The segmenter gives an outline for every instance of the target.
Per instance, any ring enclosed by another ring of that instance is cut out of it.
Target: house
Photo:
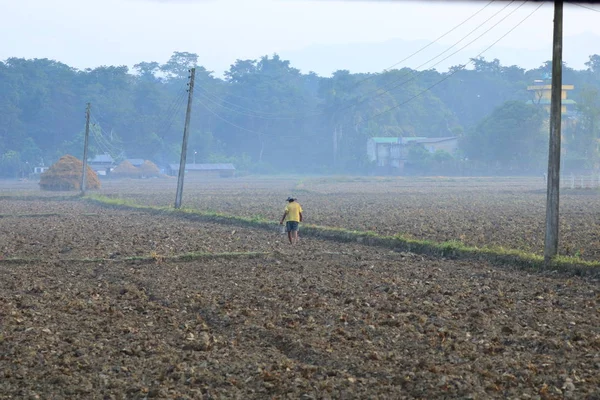
[[[137,168],[139,168],[143,163],[144,165],[145,160],[144,159],[140,159],[134,158],[136,159],[129,159],[125,160],[127,161],[132,165]]]
[[[527,104],[531,104],[543,106],[549,114],[550,113],[552,88],[551,84],[551,80],[549,76],[545,76],[546,79],[535,80],[532,85],[527,86],[527,90],[532,93],[532,99],[526,102]],[[566,114],[575,107],[576,103],[573,99],[567,99],[568,91],[574,90],[574,85],[562,85],[561,90],[561,113]]]
[[[235,173],[235,169],[234,165],[230,163],[212,164],[186,164],[185,171],[186,176],[211,177],[232,177]],[[169,164],[167,170],[168,175],[177,176],[179,172],[179,164]]]
[[[115,163],[113,158],[107,153],[102,154],[98,154],[94,158],[88,159],[87,164],[90,168],[96,172],[100,176],[105,176],[109,174],[111,170],[115,167]]]
[[[50,167],[41,166],[39,167],[35,167],[33,173],[36,174],[41,174],[47,171]]]
[[[431,153],[434,153],[438,151],[444,151],[452,155],[454,155],[458,148],[458,137],[442,137],[438,138],[425,138],[414,141],[420,144]]]
[[[367,154],[369,161],[374,162],[379,170],[387,170],[387,172],[399,172],[403,170],[407,158],[409,145],[415,143],[420,144],[431,153],[441,150],[454,154],[458,148],[458,137],[452,137],[428,138],[426,137],[373,137],[368,139],[367,144]]]

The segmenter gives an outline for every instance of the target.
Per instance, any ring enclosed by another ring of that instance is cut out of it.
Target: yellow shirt
[[[303,211],[299,203],[295,202],[290,202],[285,208],[285,212],[287,213],[286,217],[286,221],[291,221],[300,222],[300,215]]]

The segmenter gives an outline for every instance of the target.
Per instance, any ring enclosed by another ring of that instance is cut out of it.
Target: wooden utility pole
[[[185,120],[183,140],[182,143],[182,147],[178,177],[177,191],[176,195],[175,206],[177,209],[181,207],[184,178],[186,161],[187,147],[189,132],[189,126],[190,120],[194,86],[195,76],[195,68],[190,69],[190,79],[188,93],[188,101]]]
[[[553,51],[552,62],[551,105],[549,147],[547,191],[545,244],[544,255],[546,265],[548,266],[550,262],[558,253],[559,221],[559,203],[561,136],[561,109],[562,73],[562,56],[563,0],[554,0],[554,7]]]
[[[87,179],[87,166],[88,150],[89,134],[90,114],[91,104],[87,102],[86,113],[86,117],[85,136],[84,141],[83,164],[82,179],[80,187],[81,187],[81,195],[85,195]]]

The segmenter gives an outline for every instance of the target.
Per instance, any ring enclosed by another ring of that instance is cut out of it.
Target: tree
[[[569,160],[578,159],[582,161],[583,166],[591,167],[598,163],[599,159],[599,142],[598,144],[600,129],[600,95],[599,90],[595,87],[588,86],[581,89],[579,100],[576,107],[578,116],[576,123],[566,131],[566,138],[564,146],[567,150],[567,156]]]
[[[0,175],[6,177],[17,178],[21,173],[23,168],[22,165],[21,156],[19,152],[12,150],[6,152],[1,156],[0,161]]]
[[[547,140],[544,125],[547,115],[543,110],[533,105],[529,105],[519,101],[508,101],[494,109],[492,113],[481,121],[466,137],[463,144],[467,157],[473,160],[482,161],[495,168],[506,171],[513,171],[526,172],[542,167],[545,153]]]
[[[522,110],[523,105],[508,107],[506,101],[528,101],[527,84],[535,79],[543,79],[552,70],[550,61],[528,72],[517,66],[504,66],[496,59],[489,61],[482,58],[471,59],[472,68],[457,66],[444,73],[433,70],[416,71],[406,68],[366,74],[341,70],[328,77],[302,73],[276,54],[252,60],[237,60],[220,79],[198,64],[198,54],[175,51],[166,63],[147,61],[137,63],[131,71],[125,66],[102,66],[92,69],[78,70],[53,60],[12,58],[0,63],[0,155],[7,154],[5,164],[10,166],[17,152],[21,161],[51,163],[65,153],[81,154],[85,103],[92,102],[92,150],[101,152],[110,151],[132,157],[148,159],[161,164],[177,162],[181,146],[189,68],[196,67],[196,77],[189,149],[198,151],[198,160],[236,160],[249,168],[260,166],[265,170],[325,172],[362,172],[367,164],[365,146],[369,136],[424,136],[428,137],[459,136],[463,153],[473,159],[485,160],[487,164],[522,170],[537,164],[545,155],[547,131],[543,127],[538,151],[533,146],[544,124]],[[599,134],[598,95],[600,88],[600,55],[591,55],[586,70],[578,71],[563,65],[564,82],[576,86],[568,95],[578,103],[577,113],[565,116],[569,125],[564,131],[564,144],[568,156],[595,162],[595,141]],[[457,163],[443,155],[430,155],[431,172]]]
[[[198,59],[198,55],[194,53],[184,52],[174,52],[168,61],[164,64],[160,66],[160,70],[166,75],[168,79],[187,79],[190,69],[197,66]]]
[[[239,60],[225,73],[226,79],[229,84],[225,99],[219,104],[213,100],[211,108],[223,120],[215,125],[214,136],[222,141],[226,150],[237,156],[247,153],[258,163],[284,165],[289,159],[290,152],[303,151],[301,136],[306,127],[304,118],[298,117],[304,114],[308,115],[312,103],[303,87],[303,78],[298,69],[291,67],[289,61],[283,60],[276,54],[271,57],[265,55],[258,60]],[[297,163],[292,167],[298,167]]]
[[[159,62],[141,62],[134,65],[134,69],[139,75],[141,80],[146,81],[152,82],[156,80],[156,73],[160,71],[161,68]]]
[[[595,54],[589,56],[589,59],[585,64],[589,71],[596,74],[600,73],[600,55]]]

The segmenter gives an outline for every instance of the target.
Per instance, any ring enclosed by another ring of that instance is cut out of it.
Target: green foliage
[[[463,145],[467,157],[473,160],[487,162],[491,166],[503,171],[515,171],[520,172],[533,171],[542,167],[545,153],[547,140],[545,136],[547,132],[545,123],[547,116],[541,108],[518,101],[508,101],[498,107],[487,117],[482,120],[465,138]]]
[[[420,144],[410,144],[409,147],[407,157],[407,162],[409,166],[420,172],[427,172],[430,168],[433,157],[431,153]]]
[[[53,60],[10,58],[0,63],[0,155],[15,150],[21,163],[49,165],[65,153],[82,157],[85,103],[91,102],[93,119],[89,154],[109,152],[116,159],[139,158],[151,160],[161,167],[179,161],[187,95],[185,90],[190,68],[196,67],[196,85],[192,108],[188,157],[190,163],[196,151],[196,161],[232,160],[237,169],[262,173],[285,172],[320,173],[363,173],[371,169],[365,150],[367,139],[374,136],[403,137],[419,136],[436,137],[458,136],[461,140],[461,151],[470,161],[486,168],[507,168],[514,171],[532,170],[543,164],[547,127],[533,108],[520,103],[528,99],[527,84],[551,71],[550,61],[531,71],[514,66],[504,66],[497,60],[473,59],[470,69],[457,66],[444,73],[433,70],[419,71],[403,68],[372,74],[352,73],[346,70],[335,71],[331,77],[320,77],[313,73],[304,74],[276,54],[255,59],[235,61],[221,79],[198,64],[198,54],[175,51],[167,62],[144,61],[135,64],[131,72],[126,66],[103,66],[91,69],[78,70]],[[572,97],[578,102],[577,112],[565,128],[565,146],[568,160],[579,160],[589,167],[598,164],[600,56],[591,55],[585,71],[576,71],[564,65],[564,83],[577,85]],[[455,155],[433,154],[413,149],[408,162],[422,173],[440,173],[462,168]],[[2,176],[18,176],[19,168],[10,156],[1,168]]]
[[[21,157],[20,153],[12,150],[10,150],[2,154],[0,161],[0,175],[7,177],[19,177],[22,171],[22,166]]]
[[[575,121],[567,119],[563,132],[564,142],[563,146],[566,150],[566,166],[572,170],[593,168],[598,166],[600,159],[599,138],[600,140],[600,94],[597,87],[589,86],[584,86],[579,94],[579,100],[576,107],[580,117]]]

